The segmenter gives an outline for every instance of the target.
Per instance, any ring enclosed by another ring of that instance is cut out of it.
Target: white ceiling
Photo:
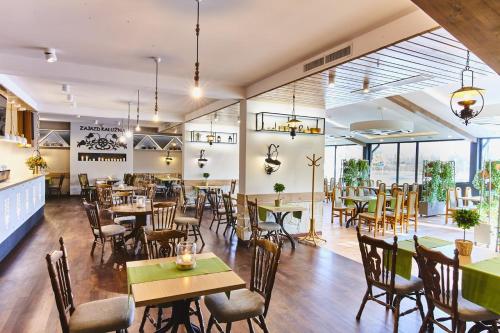
[[[418,10],[409,0],[359,0],[354,2],[325,0],[295,0],[291,6],[289,0],[206,0],[201,3],[200,67],[202,85],[208,98],[196,103],[188,96],[192,82],[195,52],[195,0],[109,0],[105,3],[97,0],[25,0],[7,2],[1,7],[4,14],[0,23],[0,73],[12,75],[15,82],[32,96],[37,103],[41,112],[89,116],[122,117],[126,110],[126,101],[135,99],[136,88],[143,90],[143,118],[151,120],[153,113],[154,63],[149,57],[160,56],[164,59],[160,65],[160,116],[162,121],[178,121],[181,116],[217,99],[242,98],[244,87],[320,51],[384,24],[404,14]],[[67,104],[60,88],[61,83],[71,84],[78,105],[75,111]],[[57,48],[59,61],[51,64],[45,62],[42,50],[46,47]]]

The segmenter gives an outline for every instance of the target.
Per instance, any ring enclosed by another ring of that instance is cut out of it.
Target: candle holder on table
[[[188,270],[196,268],[196,243],[187,241],[183,242],[177,243],[176,251],[177,255],[176,260],[176,265],[177,269],[182,270]]]

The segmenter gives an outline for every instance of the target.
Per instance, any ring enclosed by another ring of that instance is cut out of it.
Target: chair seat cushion
[[[197,225],[199,222],[199,220],[195,218],[191,217],[177,217],[174,219],[174,223],[176,224],[187,225]]]
[[[461,291],[459,291],[458,300],[458,312],[460,320],[469,321],[473,321],[477,322],[479,321],[496,320],[500,319],[500,315],[494,313],[479,305],[467,300],[462,297]],[[436,304],[436,306],[446,313],[450,314],[449,310],[440,306]]]
[[[219,214],[225,214],[226,212],[227,211],[223,208],[219,208],[218,211]],[[233,214],[237,213],[236,212],[236,210],[233,206],[232,211]]]
[[[423,289],[423,283],[422,279],[419,278],[414,276],[411,276],[410,280],[408,280],[398,275],[395,275],[395,287],[396,293],[401,294],[408,294]]]
[[[121,217],[116,217],[113,219],[114,223],[118,224],[122,224],[133,223],[136,221],[136,217],[134,216],[119,216]]]
[[[125,295],[122,296],[85,303],[77,306],[69,321],[70,333],[102,333],[126,329],[133,323],[135,310],[133,298]]]
[[[205,297],[205,305],[213,316],[221,323],[234,322],[250,318],[256,317],[263,314],[265,309],[264,300],[260,295],[247,289],[239,289],[241,290],[231,291],[229,300],[225,293],[212,294]]]
[[[263,222],[258,224],[258,228],[264,231],[278,231],[282,228],[281,227],[278,223],[274,222]]]
[[[115,236],[116,235],[123,234],[126,232],[126,228],[120,225],[116,224],[113,224],[109,225],[105,225],[101,227],[102,232],[105,237]]]

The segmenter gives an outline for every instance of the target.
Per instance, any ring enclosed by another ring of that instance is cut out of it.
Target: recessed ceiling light
[[[367,78],[365,78],[363,82],[363,93],[369,93],[370,91],[369,83],[369,79]]]
[[[53,48],[47,48],[46,50],[45,48],[44,54],[47,62],[52,63],[56,62],[58,59],[57,60],[56,50]]]
[[[415,138],[413,137],[411,137],[411,140],[415,140]]]
[[[381,139],[378,141],[383,142],[384,142],[384,139]]]

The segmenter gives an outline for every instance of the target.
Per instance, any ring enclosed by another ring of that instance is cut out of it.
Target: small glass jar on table
[[[176,261],[176,265],[177,269],[182,270],[188,270],[196,268],[196,243],[187,241],[177,243],[176,253],[177,253]]]

